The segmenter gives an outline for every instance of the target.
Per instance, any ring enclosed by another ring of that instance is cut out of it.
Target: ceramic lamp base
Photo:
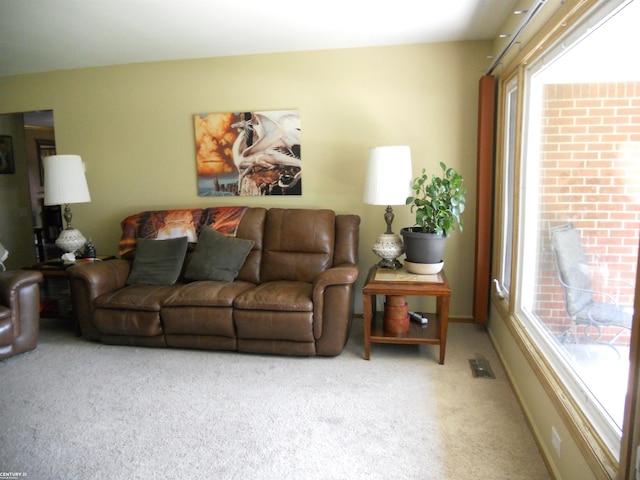
[[[61,232],[55,242],[56,246],[62,250],[70,253],[75,252],[84,246],[86,242],[86,238],[83,236],[79,230],[71,228],[72,229],[67,228]]]
[[[391,234],[384,233],[379,235],[377,242],[372,246],[372,251],[382,259],[377,265],[382,268],[397,269],[402,268],[402,264],[396,258],[404,253],[404,244],[400,235],[391,233]]]

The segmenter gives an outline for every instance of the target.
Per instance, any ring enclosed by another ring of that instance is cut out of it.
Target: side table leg
[[[364,334],[364,359],[369,361],[370,357],[370,339],[371,331],[372,311],[372,295],[363,295],[363,312]],[[375,299],[374,295],[373,299]]]
[[[440,353],[439,364],[444,364],[445,356],[447,335],[448,323],[448,313],[449,309],[450,297],[448,296],[439,296],[436,301],[437,309],[437,315],[440,321]]]

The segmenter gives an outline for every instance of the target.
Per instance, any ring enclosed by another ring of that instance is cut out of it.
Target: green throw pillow
[[[155,285],[164,286],[173,285],[179,277],[186,253],[188,241],[187,237],[159,240],[138,238],[132,269],[126,283],[130,285]]]
[[[202,228],[196,247],[191,256],[184,275],[186,280],[211,280],[231,282],[235,279],[243,265],[248,254],[254,245],[254,241],[229,237],[209,228]]]

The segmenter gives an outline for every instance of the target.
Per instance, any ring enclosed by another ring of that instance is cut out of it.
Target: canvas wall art
[[[194,115],[196,151],[196,160],[199,196],[254,196],[277,195],[302,195],[302,179],[300,130],[300,115],[298,110],[262,111],[200,114]]]

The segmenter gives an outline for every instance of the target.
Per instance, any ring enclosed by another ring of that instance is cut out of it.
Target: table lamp
[[[75,203],[83,203],[91,201],[82,160],[79,155],[52,155],[44,158],[44,205],[65,205],[63,216],[66,222],[66,227],[60,234],[55,242],[57,247],[69,253],[74,253],[86,243],[86,239],[79,230],[73,228],[71,224],[72,216],[70,204]]]
[[[411,195],[412,171],[410,146],[382,146],[370,148],[363,200],[365,204],[380,205],[387,205],[384,217],[387,227],[385,233],[380,234],[372,249],[375,254],[381,258],[378,267],[395,269],[403,267],[397,259],[404,251],[404,246],[401,236],[392,231],[393,214],[392,205],[405,205],[407,197]]]

